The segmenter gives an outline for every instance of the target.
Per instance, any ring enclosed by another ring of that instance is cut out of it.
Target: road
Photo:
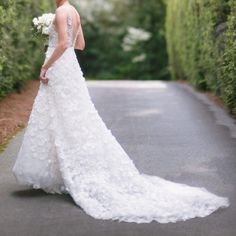
[[[16,183],[11,171],[14,162],[22,140],[24,130],[20,131],[0,156],[0,236],[93,236],[97,235],[106,236],[211,236],[236,236],[236,230],[236,187],[236,128],[235,121],[228,116],[226,111],[216,105],[204,95],[193,90],[190,86],[174,82],[148,81],[87,81],[88,86],[91,97],[99,113],[109,128],[132,159],[140,171],[147,174],[156,175],[173,181],[206,188],[216,194],[229,197],[231,204],[229,208],[219,210],[204,218],[195,218],[183,222],[163,224],[155,222],[139,224],[106,220],[97,220],[88,215],[75,205],[70,195],[47,194],[41,190],[33,190],[20,186]]]

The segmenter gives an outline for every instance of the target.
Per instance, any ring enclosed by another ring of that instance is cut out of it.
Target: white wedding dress
[[[45,76],[50,79],[48,85],[41,83],[33,105],[32,111],[24,134],[23,141],[13,168],[13,172],[19,184],[29,186],[36,189],[40,188],[49,193],[69,193],[77,204],[89,215],[98,219],[109,219],[128,222],[145,223],[156,221],[162,223],[174,222],[197,217],[205,217],[220,208],[224,208],[230,206],[228,198],[215,195],[204,188],[194,187],[179,183],[175,183],[156,176],[140,173],[132,161],[100,117],[90,97],[84,77],[74,51],[73,27],[72,22],[73,18],[69,14],[67,23],[68,47],[61,57],[52,65]],[[45,61],[51,55],[57,43],[58,36],[53,23],[50,28],[49,46],[47,51]]]

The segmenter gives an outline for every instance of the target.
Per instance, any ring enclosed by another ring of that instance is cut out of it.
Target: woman
[[[40,188],[49,193],[67,193],[71,195],[77,205],[83,208],[86,213],[98,219],[109,219],[129,222],[146,223],[154,220],[161,223],[175,222],[196,217],[205,217],[220,208],[229,206],[228,198],[217,196],[203,188],[192,187],[184,184],[176,183],[166,180],[157,176],[153,176],[140,173],[132,161],[100,117],[90,98],[84,77],[75,55],[74,48],[84,49],[85,44],[79,15],[74,7],[67,0],[56,0],[57,6],[55,19],[50,29],[50,38],[45,60],[40,75],[40,88],[35,99],[24,137],[13,171],[18,183],[36,188]]]

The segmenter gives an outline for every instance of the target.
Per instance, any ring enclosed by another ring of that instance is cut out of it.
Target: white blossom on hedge
[[[141,62],[145,60],[146,58],[146,54],[143,53],[133,58],[132,61],[134,63]]]
[[[151,33],[147,31],[144,30],[144,29],[132,27],[128,27],[127,30],[128,32],[124,38],[122,43],[122,47],[124,51],[132,51],[134,45],[141,41],[146,41],[150,39],[151,35]]]
[[[81,9],[81,15],[83,15],[83,19],[84,19],[91,22],[96,22],[96,17],[97,13],[103,13],[105,14],[110,13],[114,10],[114,6],[113,1],[103,0],[73,0],[72,2],[77,6],[80,11]]]

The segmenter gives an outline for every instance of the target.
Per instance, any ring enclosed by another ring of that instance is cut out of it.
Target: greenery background
[[[169,60],[171,74],[173,79],[185,79],[190,81],[195,87],[205,90],[210,90],[223,99],[225,103],[229,108],[232,114],[236,115],[236,26],[236,0],[231,0],[169,0],[167,3],[166,30]]]
[[[236,115],[236,65],[236,39],[236,2],[232,0],[153,0],[146,1],[140,0],[89,0],[82,0],[78,1],[72,0],[72,4],[76,6],[80,12],[86,41],[86,49],[79,54],[81,66],[86,78],[105,79],[122,79],[153,80],[184,79],[190,81],[197,89],[210,90],[223,99],[232,114]],[[13,91],[20,91],[27,80],[38,77],[39,69],[43,61],[44,55],[43,42],[32,35],[32,18],[47,12],[53,12],[55,8],[54,1],[46,0],[33,1],[29,0],[2,0],[0,6],[0,98]],[[127,52],[122,49],[122,42],[127,33],[127,28],[131,26],[142,29],[152,34],[150,39],[137,43],[133,49]],[[143,52],[146,56],[145,60],[134,63],[131,59]]]
[[[0,40],[1,38],[0,47],[0,98],[15,90],[20,91],[26,80],[38,77],[38,71],[43,59],[43,42],[34,37],[32,33],[32,17],[43,13],[41,12],[53,10],[53,5],[49,0],[42,1],[20,0],[1,0],[0,7]]]

